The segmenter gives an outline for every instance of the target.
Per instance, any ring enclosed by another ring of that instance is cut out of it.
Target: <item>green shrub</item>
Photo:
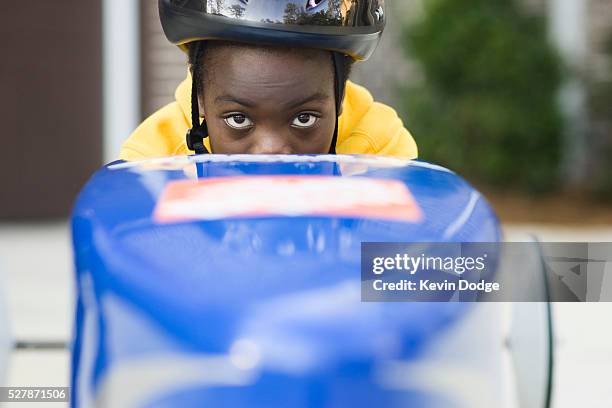
[[[555,98],[561,81],[560,62],[556,51],[548,42],[545,23],[542,17],[525,13],[514,0],[473,0],[467,3],[455,0],[425,0],[425,17],[420,21],[407,27],[403,34],[403,44],[409,55],[421,64],[425,77],[423,85],[402,89],[404,119],[416,137],[422,159],[443,164],[473,180],[501,187],[517,187],[540,191],[552,188],[556,184],[560,157],[562,120]]]

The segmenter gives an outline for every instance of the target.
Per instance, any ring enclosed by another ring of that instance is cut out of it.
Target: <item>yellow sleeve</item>
[[[186,149],[184,148],[186,131],[189,129],[189,123],[187,123],[177,102],[173,102],[160,109],[144,121],[123,144],[119,156],[120,160],[132,161],[155,157],[162,157],[183,154]]]
[[[405,128],[402,121],[398,116],[395,110],[383,104],[375,102],[360,122],[353,130],[349,139],[350,143],[357,143],[357,141],[367,141],[370,149],[367,153],[394,157],[406,159],[413,159],[418,157],[418,151],[416,143],[409,131]]]
[[[343,113],[340,119],[340,132],[337,152],[348,154],[374,154],[390,156],[407,159],[414,159],[419,155],[415,140],[406,128],[394,109],[381,103],[374,102],[370,93],[364,88],[349,81],[347,85],[347,90]]]

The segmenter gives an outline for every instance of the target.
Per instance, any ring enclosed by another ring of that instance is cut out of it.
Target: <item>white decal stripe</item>
[[[444,235],[444,239],[449,239],[455,235],[467,222],[471,216],[475,208],[477,203],[480,198],[480,194],[474,190],[471,194],[470,199],[467,205],[463,211],[457,219],[450,225],[446,228]]]

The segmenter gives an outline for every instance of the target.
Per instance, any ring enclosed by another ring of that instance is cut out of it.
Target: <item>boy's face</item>
[[[324,51],[303,53],[287,50],[266,51],[261,48],[234,46],[207,47],[204,59],[205,71],[204,90],[200,94],[200,113],[206,120],[209,130],[211,146],[214,153],[231,154],[241,153],[254,154],[325,154],[329,152],[336,122],[333,67],[330,54]]]

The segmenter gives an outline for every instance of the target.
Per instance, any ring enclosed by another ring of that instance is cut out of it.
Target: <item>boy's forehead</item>
[[[267,57],[272,56],[305,60],[320,59],[327,59],[331,62],[331,53],[328,51],[310,48],[289,47],[274,45],[266,45],[245,43],[221,41],[208,41],[206,47],[206,54],[212,57],[217,56],[214,54],[221,54],[225,56],[229,55],[238,57],[247,55],[252,56]]]
[[[312,71],[333,73],[331,56],[326,53],[306,56],[307,55],[289,52],[278,52],[270,53],[257,49],[243,49],[239,50],[227,50],[211,57],[214,61],[214,65],[219,66],[225,69],[257,71],[275,70],[282,71],[290,71],[296,74]]]
[[[232,45],[211,47],[208,51],[208,55],[203,62],[206,73],[207,81],[219,86],[236,85],[244,87],[258,87],[262,86],[274,88],[293,87],[308,87],[319,93],[333,90],[333,67],[330,53],[325,51],[256,46]]]

